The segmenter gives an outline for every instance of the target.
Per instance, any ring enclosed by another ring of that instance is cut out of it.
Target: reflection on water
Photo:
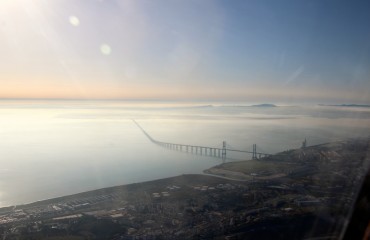
[[[274,153],[288,149],[300,147],[302,141],[306,137],[309,145],[327,142],[346,137],[369,136],[369,125],[370,111],[366,108],[361,109],[328,107],[297,107],[255,108],[240,106],[203,106],[199,104],[167,104],[163,103],[151,104],[102,101],[104,102],[40,101],[33,102],[11,101],[0,101],[0,156],[0,205],[17,204],[109,186],[149,180],[187,173],[200,173],[205,169],[222,162],[220,159],[171,151],[153,144],[130,119],[135,119],[152,137],[159,141],[221,148],[223,141],[227,141],[228,145],[236,149],[251,150],[255,142],[259,150],[268,153]],[[240,159],[249,159],[253,156],[246,154],[235,154],[229,157]]]

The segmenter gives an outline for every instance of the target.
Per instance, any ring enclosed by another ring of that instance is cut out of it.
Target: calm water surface
[[[221,163],[220,159],[171,151],[153,144],[148,139],[132,121],[134,119],[154,138],[159,141],[216,147],[221,147],[223,141],[227,141],[229,148],[252,150],[252,144],[256,143],[260,152],[273,153],[299,147],[306,137],[309,145],[327,142],[347,137],[370,136],[369,126],[370,109],[314,106],[289,106],[272,108],[244,107],[249,104],[217,105],[153,103],[149,104],[105,101],[100,102],[76,101],[0,101],[0,206],[4,206],[23,203],[105,187],[149,180],[189,173],[200,173],[205,169]],[[231,155],[234,160],[251,159],[250,155]]]

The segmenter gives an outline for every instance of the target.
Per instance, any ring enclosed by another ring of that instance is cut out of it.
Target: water
[[[299,147],[306,137],[309,145],[333,141],[346,137],[370,136],[369,126],[370,108],[345,108],[314,106],[298,107],[258,108],[244,107],[239,105],[227,106],[220,104],[213,106],[204,106],[198,103],[156,103],[103,101],[99,102],[83,101],[0,101],[0,206],[5,206],[23,203],[105,187],[149,180],[189,173],[200,173],[205,169],[221,163],[220,159],[171,151],[160,147],[151,142],[130,119],[135,119],[152,137],[159,141],[215,147],[221,147],[222,141],[226,141],[231,148],[246,150],[252,150],[252,144],[256,143],[260,152],[273,153]],[[228,156],[238,159],[251,159],[249,154]]]

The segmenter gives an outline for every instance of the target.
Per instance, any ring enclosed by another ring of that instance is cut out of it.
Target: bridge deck
[[[248,151],[244,150],[240,150],[227,148],[222,148],[203,146],[195,145],[183,144],[166,142],[158,141],[153,138],[133,119],[132,120],[138,127],[147,137],[150,141],[156,144],[169,149],[180,151],[185,151],[189,153],[198,154],[203,155],[203,149],[204,151],[204,155],[208,155],[209,156],[226,158],[226,151],[237,152],[254,154],[259,155],[268,156],[272,154],[267,154],[265,153]]]

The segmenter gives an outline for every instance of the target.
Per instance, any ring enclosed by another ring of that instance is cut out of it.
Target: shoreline
[[[281,157],[279,153],[260,160],[251,160],[234,162],[230,162],[219,164],[204,170],[200,173],[188,174],[183,174],[175,176],[145,181],[107,187],[101,188],[65,195],[34,201],[27,203],[18,204],[0,207],[0,213],[15,209],[40,205],[50,202],[63,201],[67,199],[79,198],[80,197],[95,195],[117,191],[125,191],[135,186],[151,185],[162,182],[171,181],[175,179],[189,176],[200,177],[211,177],[217,179],[222,179],[227,181],[240,182],[251,182],[261,180],[271,180],[288,177],[287,170],[291,167],[291,163],[284,160],[280,160]],[[319,144],[307,147],[306,150],[314,149],[326,146],[332,146],[350,141],[357,140],[350,138],[346,140],[339,140],[327,143]],[[290,150],[289,151],[298,153],[302,151],[299,147],[298,149]],[[264,173],[262,174],[258,172],[262,169],[268,172],[268,174]],[[278,169],[270,170],[278,166]],[[364,139],[368,138],[359,138]]]
[[[91,190],[86,191],[73,194],[59,196],[57,197],[39,200],[27,203],[21,204],[12,205],[0,207],[0,214],[8,211],[12,211],[18,209],[22,209],[30,207],[34,207],[39,205],[43,205],[61,201],[68,201],[74,199],[92,196],[102,194],[117,192],[124,192],[132,189],[131,187],[161,184],[168,182],[176,181],[176,179],[187,178],[200,178],[205,177],[217,179],[222,179],[226,181],[239,181],[234,179],[229,179],[216,175],[200,173],[196,173],[192,174],[183,174],[175,176],[170,177],[162,178],[146,181],[113,186]]]

